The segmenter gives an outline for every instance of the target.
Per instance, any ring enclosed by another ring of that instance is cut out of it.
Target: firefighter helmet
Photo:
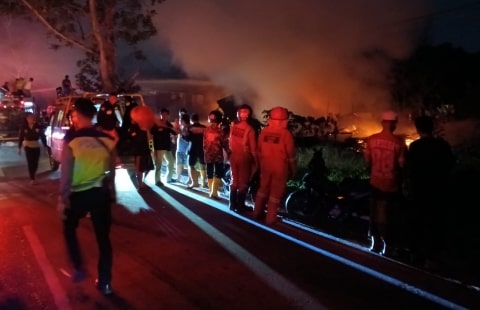
[[[252,111],[251,107],[250,106],[246,104],[243,104],[239,106],[237,110],[237,119],[241,121],[243,121],[247,120],[251,117]]]
[[[275,120],[286,120],[289,118],[289,114],[288,110],[282,107],[275,107],[271,109],[270,114],[270,119]]]
[[[393,111],[389,110],[382,113],[382,121],[398,121],[398,114]]]
[[[214,110],[210,112],[208,116],[208,122],[211,123],[217,123],[217,124],[221,123],[222,118],[223,116],[221,112],[217,110]]]

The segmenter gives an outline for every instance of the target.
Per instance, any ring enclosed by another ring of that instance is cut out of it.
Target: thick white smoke
[[[424,13],[429,0],[408,1],[396,0],[335,1],[327,0],[300,0],[294,1],[260,0],[171,0],[159,6],[157,24],[161,38],[158,44],[168,44],[180,65],[192,76],[205,76],[237,95],[255,95],[255,109],[259,110],[278,105],[286,106],[296,114],[311,115],[357,112],[390,104],[385,73],[388,65],[387,59],[405,57],[410,53],[421,26],[420,22],[401,22]]]

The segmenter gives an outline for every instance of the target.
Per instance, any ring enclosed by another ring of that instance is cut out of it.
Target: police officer
[[[209,125],[204,132],[203,144],[206,167],[207,180],[209,191],[209,196],[212,198],[218,198],[218,190],[221,184],[221,180],[224,175],[224,150],[227,154],[230,152],[228,148],[228,139],[224,132],[220,126],[223,115],[220,111],[214,110],[209,113],[208,118]]]
[[[110,133],[115,137],[117,135],[116,128],[120,121],[117,115],[119,112],[117,104],[118,100],[116,91],[109,94],[108,100],[102,103],[99,109],[97,117],[97,124],[101,129]]]
[[[230,156],[231,178],[230,189],[229,206],[229,210],[241,212],[245,210],[245,200],[249,182],[250,181],[258,166],[256,152],[257,154],[257,142],[255,130],[248,122],[252,113],[251,106],[244,104],[237,109],[237,116],[238,122],[231,126],[229,140],[229,147],[231,152]]]
[[[111,283],[112,249],[109,236],[111,223],[111,203],[116,200],[115,193],[112,189],[113,180],[109,179],[114,173],[107,173],[114,170],[114,160],[115,140],[105,132],[97,130],[93,125],[92,120],[96,112],[93,102],[85,98],[76,100],[72,117],[77,129],[70,131],[65,135],[61,161],[61,167],[59,210],[63,215],[64,232],[68,253],[74,268],[73,280],[78,281],[84,279],[85,275],[82,257],[76,233],[79,220],[89,213],[93,224],[99,251],[98,267],[98,277],[96,281],[96,286],[102,293],[107,295],[112,293]]]
[[[36,184],[36,173],[37,173],[40,155],[40,146],[39,139],[45,148],[47,146],[46,142],[46,138],[44,132],[44,128],[36,120],[35,116],[31,112],[26,114],[25,122],[20,131],[18,142],[18,154],[20,155],[23,146],[27,162],[28,169],[30,180],[30,184]]]
[[[117,127],[121,121],[119,113],[118,102],[118,95],[115,91],[109,94],[108,100],[101,104],[98,112],[97,119],[97,126],[102,130],[106,132],[112,136],[115,140],[119,141],[119,134],[117,131]],[[121,160],[117,155],[116,162],[116,166],[121,166]]]
[[[265,208],[267,209],[266,222],[267,226],[276,224],[278,209],[284,195],[287,180],[295,174],[297,169],[296,156],[296,152],[293,135],[288,129],[288,121],[289,115],[288,110],[282,107],[274,107],[270,112],[268,122],[268,126],[264,128],[260,134],[258,141],[258,161],[260,165],[260,186],[256,196],[253,217],[258,220],[264,217]]]

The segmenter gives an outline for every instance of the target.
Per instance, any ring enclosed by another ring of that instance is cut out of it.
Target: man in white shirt
[[[26,97],[31,97],[31,91],[34,78],[30,77],[29,80],[26,81],[23,87],[23,95]]]

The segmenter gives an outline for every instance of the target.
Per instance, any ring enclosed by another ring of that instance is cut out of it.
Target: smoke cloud
[[[279,1],[274,0],[177,0],[164,2],[158,9],[157,26],[160,33],[159,45],[168,44],[176,60],[191,77],[207,77],[233,94],[251,99],[257,112],[280,104],[301,115],[316,115],[330,113],[348,113],[375,109],[390,105],[386,73],[390,60],[408,56],[422,28],[420,22],[405,21],[410,18],[423,14],[429,5],[428,0],[411,1],[393,0],[340,1],[320,0]]]

